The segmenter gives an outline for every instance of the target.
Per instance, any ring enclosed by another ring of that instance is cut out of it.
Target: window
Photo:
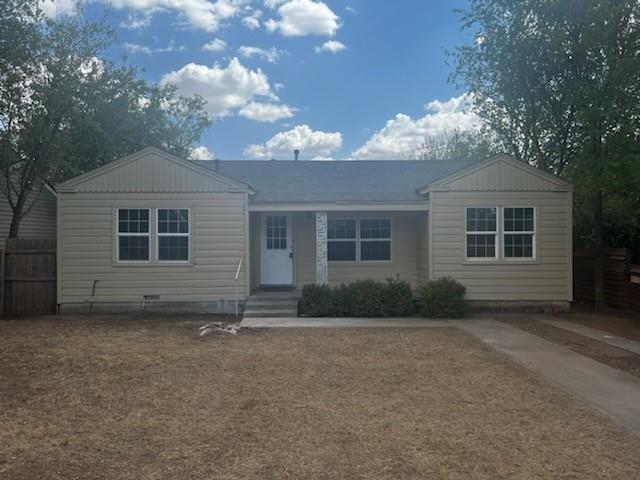
[[[189,261],[189,253],[190,217],[188,209],[157,209],[158,261],[171,262],[185,262]]]
[[[387,261],[391,260],[391,223],[389,219],[360,219],[360,257],[361,261]]]
[[[282,250],[287,248],[287,216],[277,215],[279,216],[268,216],[266,220],[266,248],[269,250]]]
[[[472,207],[466,209],[466,257],[469,259],[492,259],[497,258],[497,250],[496,246],[497,232],[497,207]]]
[[[356,261],[356,220],[352,219],[328,219],[328,240],[327,244],[329,261]]]
[[[535,212],[533,207],[506,207],[503,209],[504,223],[504,227],[503,231],[504,239],[504,258],[534,258],[535,232]]]
[[[117,255],[118,261],[138,261],[142,262],[149,261],[149,209],[117,209]]]

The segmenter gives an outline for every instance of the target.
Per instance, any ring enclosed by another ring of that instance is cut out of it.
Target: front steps
[[[299,298],[296,291],[288,291],[284,292],[280,291],[257,291],[246,300],[243,318],[258,318],[297,317],[297,305]]]

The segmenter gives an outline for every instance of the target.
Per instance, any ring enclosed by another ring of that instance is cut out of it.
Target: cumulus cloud
[[[330,40],[319,46],[315,48],[316,53],[328,52],[333,53],[337,53],[346,49],[346,47],[343,43],[334,40]]]
[[[199,146],[191,149],[191,150],[188,156],[189,160],[210,160],[214,158],[213,152],[212,152],[205,146]]]
[[[254,10],[250,15],[245,16],[242,20],[242,24],[247,28],[251,30],[254,30],[260,27],[260,19],[262,15],[262,11],[258,10]]]
[[[219,38],[216,38],[211,41],[207,43],[202,46],[202,50],[206,51],[215,52],[219,52],[225,50],[226,46],[226,42]]]
[[[256,144],[248,146],[244,152],[247,157],[262,159],[280,157],[292,158],[294,149],[300,149],[302,157],[309,158],[325,159],[330,158],[332,153],[342,147],[342,135],[338,132],[331,132],[315,131],[306,125],[298,125],[290,130],[283,132],[279,132],[263,144]]]
[[[267,49],[251,46],[241,46],[238,50],[240,55],[246,58],[255,58],[253,57],[261,58],[266,61],[270,63],[277,63],[280,58],[286,51],[278,49],[274,47]]]
[[[465,94],[458,97],[454,97],[444,102],[436,100],[424,105],[428,112],[425,116],[414,120],[410,116],[400,113],[392,119],[387,121],[384,127],[375,133],[363,146],[352,152],[351,157],[355,159],[398,159],[409,158],[422,144],[425,138],[436,136],[457,130],[462,131],[472,130],[479,127],[481,122],[478,116],[471,112],[471,99],[469,95]]]
[[[308,0],[289,0],[285,1],[277,0],[267,0],[265,5],[270,8],[277,8],[279,19],[270,19],[264,22],[266,29],[271,32],[278,32],[282,35],[287,37],[313,35],[324,35],[333,36],[340,27],[339,18],[325,3],[320,1]]]
[[[205,65],[190,63],[178,70],[167,73],[161,78],[161,84],[175,84],[181,94],[190,96],[194,94],[200,95],[207,101],[206,110],[212,118],[221,118],[245,107],[257,97],[265,97],[272,100],[277,99],[271,88],[267,77],[261,69],[251,70],[243,66],[237,57],[229,61],[228,65],[224,67],[216,63],[210,67]],[[247,112],[257,113],[257,109],[249,109],[242,115],[251,118]],[[256,113],[253,119],[260,120],[260,116]],[[280,109],[281,115],[286,109]],[[267,119],[261,121],[274,121]],[[265,114],[265,118],[270,116]]]
[[[271,123],[282,119],[294,117],[294,109],[284,104],[276,104],[268,102],[250,102],[239,111],[239,115],[253,120]]]
[[[165,47],[152,47],[141,45],[134,43],[126,42],[122,45],[126,51],[132,54],[140,54],[151,55],[154,53],[162,53],[179,52],[186,51],[186,47],[182,46],[178,46],[172,41]]]

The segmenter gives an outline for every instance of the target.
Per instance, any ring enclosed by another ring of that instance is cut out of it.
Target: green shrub
[[[465,316],[466,312],[466,307],[464,299],[466,288],[461,284],[452,278],[446,277],[429,282],[420,289],[420,294],[421,314],[426,317],[435,318],[457,318]]]
[[[343,317],[351,316],[360,317],[374,317],[405,316],[415,314],[415,304],[410,285],[404,281],[389,279],[384,283],[371,280],[358,281],[332,288],[327,286],[307,285],[303,288],[302,297],[300,304],[300,313],[305,316],[316,317],[326,316]]]

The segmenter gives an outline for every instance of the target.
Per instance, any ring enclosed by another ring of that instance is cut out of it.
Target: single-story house
[[[27,198],[26,204],[28,211],[21,221],[18,235],[20,238],[39,239],[56,239],[56,192],[51,186],[45,183],[41,189],[39,184]],[[13,214],[11,207],[7,198],[5,182],[0,182],[0,247],[4,246],[5,240],[8,237]]]
[[[449,275],[465,285],[470,302],[484,303],[549,305],[564,309],[572,299],[572,187],[561,179],[502,155],[483,162],[437,161],[188,161],[154,148],[148,148],[58,185],[58,268],[57,299],[63,311],[88,305],[127,308],[149,302],[166,306],[200,307],[209,311],[231,311],[237,290],[241,302],[260,289],[279,287],[299,289],[309,282],[334,285],[361,279],[401,278],[416,287],[430,280]]]

